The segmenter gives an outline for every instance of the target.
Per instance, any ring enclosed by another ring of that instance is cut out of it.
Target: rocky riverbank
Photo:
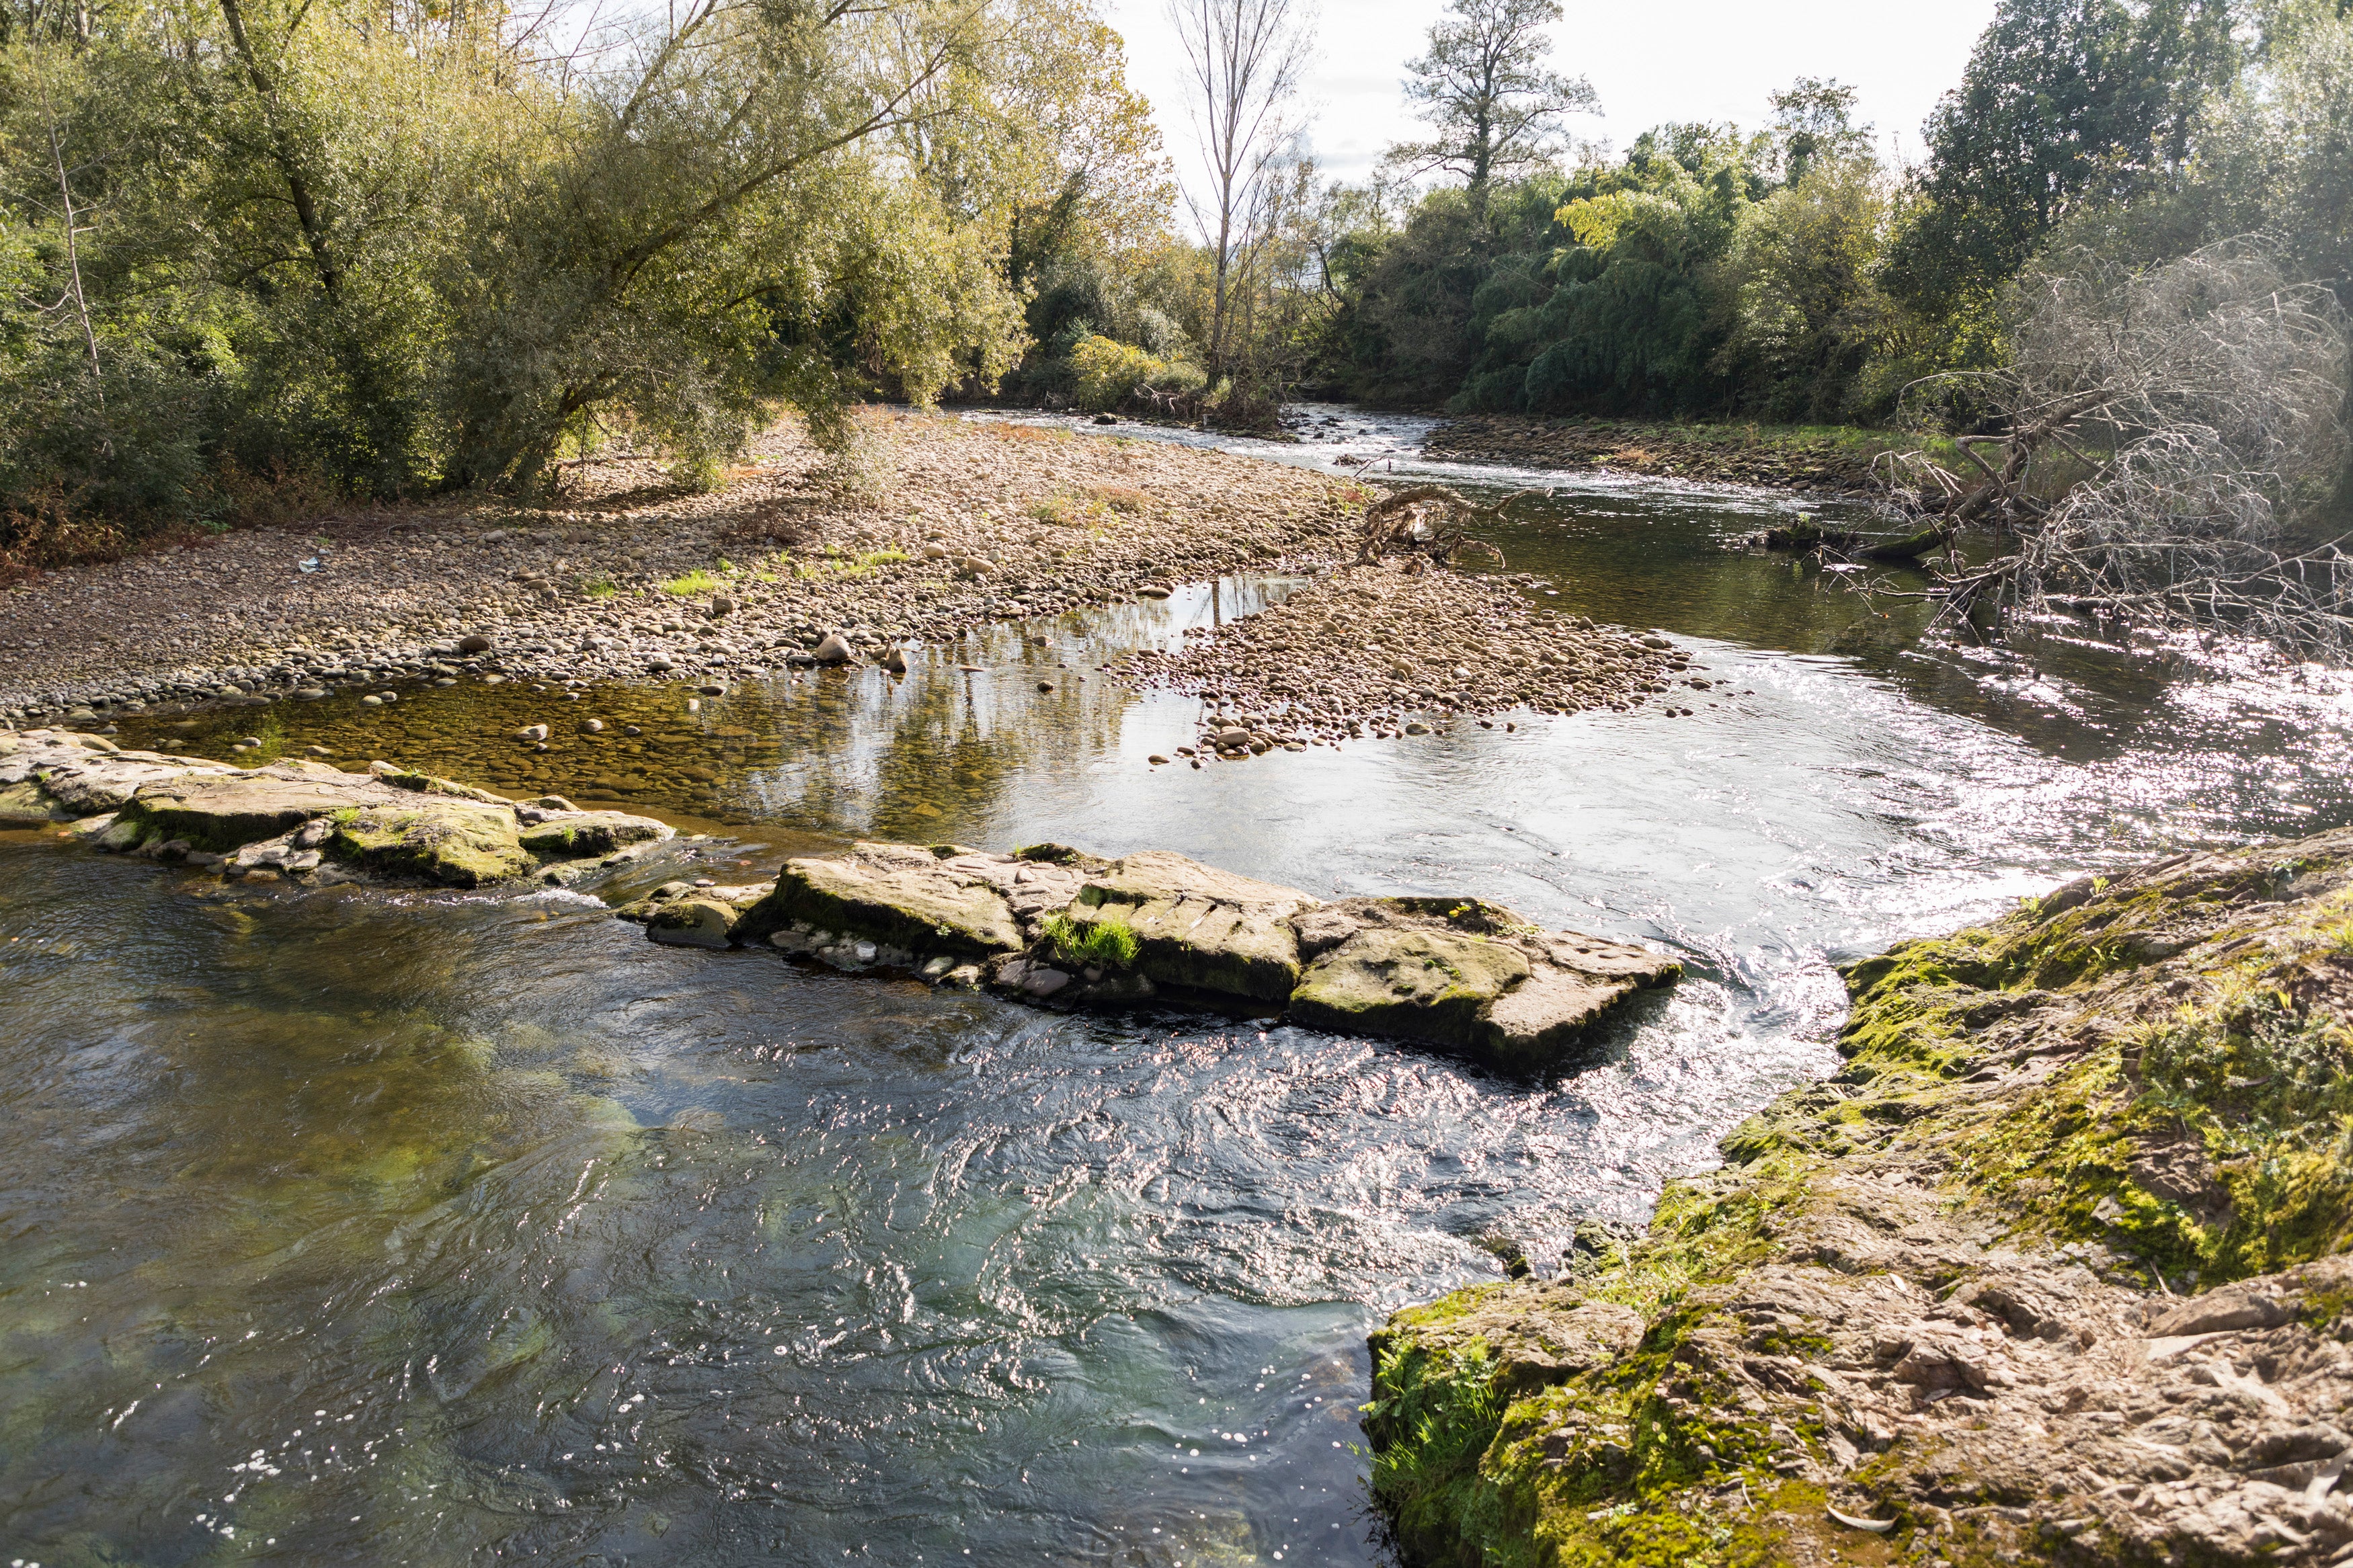
[[[1468,897],[1356,898],[1330,903],[1158,850],[1109,859],[1048,844],[1001,855],[963,847],[859,843],[842,855],[790,858],[774,880],[723,887],[711,877],[671,878],[619,907],[659,943],[696,947],[762,946],[853,973],[913,973],[933,984],[989,988],[1023,1000],[1126,1006],[1150,1002],[1250,1015],[1286,1014],[1307,1026],[1413,1041],[1523,1074],[1556,1067],[1606,1016],[1643,991],[1672,984],[1680,964],[1639,946],[1536,927],[1514,911]],[[358,773],[304,759],[245,769],[120,748],[100,735],[40,729],[0,735],[0,826],[58,826],[86,845],[239,880],[315,886],[365,878],[396,885],[489,888],[528,880],[599,889],[672,833],[661,823],[547,796],[523,801],[375,761]]]
[[[1201,754],[1237,757],[1278,746],[1421,732],[1451,718],[1501,714],[1520,707],[1555,715],[1601,706],[1622,710],[1680,688],[1704,692],[1715,685],[1663,636],[1606,626],[1533,605],[1511,579],[1433,569],[1420,557],[1333,571],[1263,613],[1204,632],[1191,646],[1171,652],[1141,649],[1110,667],[1126,679],[1200,696],[1216,706],[1204,721]]]
[[[134,855],[245,880],[321,884],[365,877],[399,884],[480,888],[538,875],[561,884],[672,836],[670,828],[650,818],[583,809],[558,796],[516,801],[475,787],[375,762],[359,774],[306,759],[241,770],[156,752],[120,750],[102,737],[62,730],[0,733],[0,828],[67,825],[69,835],[100,850]]]
[[[829,637],[848,655],[883,661],[894,646],[946,638],[973,626],[1293,560],[1330,560],[1348,549],[1357,486],[1291,468],[1171,444],[1017,426],[876,412],[852,461],[829,463],[789,425],[769,434],[715,493],[680,494],[648,462],[618,461],[571,469],[567,499],[542,509],[485,503],[347,512],[93,568],[53,572],[0,594],[0,723],[84,722],[162,705],[216,700],[252,701],[484,674],[502,679],[730,680],[814,657]]]
[[[1668,1186],[1646,1237],[1588,1236],[1560,1279],[1475,1288],[1395,1317],[1375,1338],[1375,1488],[1414,1564],[2084,1563],[2341,1563],[2353,1558],[2353,831],[2246,850],[2177,857],[2126,877],[2083,879],[1987,927],[1898,947],[1846,971],[1853,1003],[1837,1079],[1790,1093],[1725,1140],[1721,1172]]]
[[[1483,414],[1457,419],[1436,429],[1424,442],[1424,456],[1440,460],[1490,462],[1535,468],[1600,468],[1711,482],[1750,484],[1841,495],[1864,493],[1873,489],[1871,464],[1875,455],[1896,447],[1896,439],[1862,431],[1793,432],[1746,426],[1691,426],[1600,420],[1558,420]]]

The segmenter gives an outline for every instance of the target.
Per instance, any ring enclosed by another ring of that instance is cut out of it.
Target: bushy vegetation
[[[1590,146],[1551,164],[1407,195],[1383,184],[1329,192],[1311,224],[1320,268],[1301,284],[1321,305],[1324,325],[1298,374],[1376,402],[1470,411],[1880,423],[1920,375],[2003,362],[2012,282],[2044,258],[2084,252],[2126,268],[2158,266],[2223,238],[2251,236],[2292,282],[2321,280],[2353,300],[2353,15],[2331,0],[2168,0],[2157,5],[2004,0],[1964,73],[1926,127],[1927,159],[1916,168],[1894,167],[1876,152],[1873,128],[1854,122],[1852,88],[1805,79],[1777,96],[1766,127],[1672,123],[1641,133],[1618,154]],[[1461,15],[1529,10],[1524,0],[1458,0]]]
[[[188,8],[128,1],[92,8],[12,7],[0,37],[0,549],[20,561],[72,559],[158,528],[213,526],[291,493],[297,505],[463,487],[532,490],[559,458],[623,437],[660,453],[678,483],[712,483],[754,425],[789,405],[829,442],[849,434],[842,409],[877,393],[924,404],[948,389],[993,386],[1024,351],[1028,226],[1043,209],[1078,225],[1115,217],[1122,174],[1150,163],[1143,105],[1123,86],[1118,42],[1082,0],[995,0],[945,8],[911,0],[836,8],[703,0],[611,26],[583,11],[408,4],[370,8],[246,0]]]
[[[1092,333],[1080,340],[1070,353],[1075,404],[1083,410],[1099,411],[1113,409],[1141,395],[1175,401],[1200,391],[1206,384],[1206,374],[1197,365],[1182,361],[1163,361],[1144,350]]]

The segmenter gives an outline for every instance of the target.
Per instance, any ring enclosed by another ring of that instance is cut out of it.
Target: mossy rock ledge
[[[844,855],[787,861],[772,892],[752,903],[730,931],[734,942],[765,942],[848,969],[919,969],[928,979],[983,984],[1035,999],[1114,1004],[1155,1000],[1247,1015],[1282,1013],[1312,1026],[1430,1044],[1512,1072],[1540,1072],[1571,1055],[1597,1022],[1642,989],[1668,984],[1681,974],[1675,961],[1630,944],[1537,928],[1509,910],[1472,899],[1353,899],[1332,903],[1157,849],[1106,859],[1052,844],[997,854],[965,847],[859,843]],[[621,910],[659,940],[708,942],[717,913],[664,913],[714,893],[678,883]]]
[[[69,823],[74,835],[96,848],[211,867],[235,878],[323,881],[357,877],[401,884],[478,888],[524,879],[555,862],[575,862],[670,837],[672,829],[654,820],[608,812],[583,812],[555,796],[521,803],[465,784],[375,763],[360,774],[306,759],[280,761],[252,768],[118,748],[101,736],[39,730],[0,734],[0,826]]]
[[[1844,970],[1852,1002],[1836,1078],[1785,1095],[1724,1140],[1721,1170],[1666,1186],[1646,1237],[1577,1249],[1557,1279],[1485,1284],[1394,1315],[1372,1338],[1374,1489],[1409,1563],[1451,1565],[1915,1563],[1923,1565],[2353,1563],[2353,830],[2261,847],[2178,856],[2112,879],[2083,879],[1987,926],[1897,947]]]

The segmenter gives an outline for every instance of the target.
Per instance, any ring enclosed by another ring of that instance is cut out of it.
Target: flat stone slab
[[[1134,967],[1160,987],[1176,987],[1249,1003],[1284,1004],[1300,977],[1301,953],[1289,917],[1315,906],[1316,900],[1302,891],[1229,873],[1170,851],[1141,851],[1110,863],[1083,881],[1066,916],[1082,933],[1103,922],[1118,922],[1133,933],[1139,952]]]
[[[1099,1005],[1171,1004],[1284,1013],[1303,1026],[1429,1044],[1517,1073],[1555,1067],[1600,1018],[1642,989],[1673,982],[1681,966],[1640,946],[1537,928],[1513,911],[1470,898],[1360,898],[1331,902],[1159,849],[1109,860],[1050,843],[1004,854],[960,846],[860,842],[840,856],[793,858],[772,885],[703,889],[671,883],[617,911],[666,944],[714,948],[760,942],[849,970],[918,970],[935,984],[988,984],[1028,1000]],[[527,877],[565,883],[594,858],[610,863],[672,833],[653,819],[579,808],[554,795],[521,803],[463,784],[375,762],[364,775],[294,759],[249,769],[117,748],[104,738],[62,731],[0,731],[0,823],[71,823],[73,837],[96,848],[218,868],[227,875],[330,879],[350,869],[409,883],[479,888]]]
[[[0,826],[36,826],[120,810],[142,786],[196,774],[227,774],[232,769],[153,752],[124,751],[104,737],[63,731],[0,732]]]
[[[849,935],[910,954],[984,957],[1023,948],[1028,941],[999,881],[1010,883],[1012,857],[989,858],[1009,863],[1006,868],[974,865],[975,851],[862,842],[840,858],[798,858],[785,864],[774,892],[745,912],[734,933],[735,942],[761,942],[784,930]]]
[[[1472,898],[1357,898],[1332,903],[1157,849],[1107,861],[1050,845],[1005,855],[961,847],[860,843],[844,856],[788,861],[776,887],[727,931],[731,943],[763,942],[848,970],[917,968],[941,981],[971,961],[997,989],[1031,1001],[1131,1005],[1148,1001],[1281,1011],[1308,1026],[1427,1044],[1518,1074],[1556,1067],[1603,1017],[1641,990],[1678,979],[1680,964],[1636,945],[1537,927],[1512,910]],[[714,946],[721,910],[685,915],[681,902],[663,929],[691,929]],[[650,922],[665,899],[681,900],[685,889],[670,888],[620,912]]]
[[[610,812],[584,812],[553,797],[525,806],[467,784],[377,763],[360,774],[309,760],[287,759],[251,769],[120,748],[102,737],[63,731],[0,731],[0,824],[75,823],[75,837],[94,847],[224,867],[236,873],[310,874],[330,862],[398,880],[473,888],[522,877],[535,868],[539,856],[578,859],[672,836],[659,822]]]
[[[1680,963],[1636,946],[1567,932],[1546,932],[1513,911],[1481,900],[1436,898],[1377,898],[1343,900],[1293,918],[1307,963],[1287,1009],[1295,1021],[1316,1027],[1419,1041],[1461,1053],[1511,1073],[1536,1072],[1557,1063],[1601,1017],[1639,992],[1680,978]]]
[[[118,821],[157,839],[180,841],[195,849],[225,854],[244,845],[281,836],[311,820],[351,806],[387,805],[405,798],[364,777],[328,770],[322,778],[275,764],[269,769],[207,775],[187,775],[141,785],[121,812]]]

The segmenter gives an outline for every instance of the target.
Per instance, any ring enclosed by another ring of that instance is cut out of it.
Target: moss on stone
[[[417,807],[383,806],[363,808],[350,819],[337,822],[322,848],[333,858],[386,875],[412,877],[458,887],[479,887],[516,878],[530,870],[533,862],[518,839],[514,818],[507,811],[452,803],[420,804]]]
[[[2353,1246],[2353,937],[2339,853],[2182,857],[2113,882],[2086,879],[1983,927],[1897,946],[1844,969],[1852,1012],[1838,1040],[1847,1066],[1831,1084],[1792,1090],[1725,1137],[1723,1171],[1666,1185],[1647,1238],[1574,1280],[1581,1298],[1631,1305],[1650,1325],[1637,1351],[1528,1394],[1508,1395],[1484,1342],[1461,1336],[1463,1320],[1507,1311],[1515,1285],[1481,1286],[1395,1315],[1374,1339],[1374,1488],[1409,1563],[1454,1565],[1731,1565],[1809,1560],[1833,1540],[1850,1561],[1923,1555],[1926,1521],[1901,1511],[1888,1535],[1869,1538],[1824,1521],[1825,1494],[1771,1468],[1775,1452],[1826,1456],[1824,1433],[1796,1422],[1767,1433],[1709,1373],[1726,1332],[1714,1306],[1778,1249],[1775,1237],[1825,1209],[1826,1179],[1860,1150],[1936,1174],[1950,1207],[1985,1215],[2010,1237],[2094,1243],[2129,1265],[2208,1285],[2272,1272]],[[2098,1531],[2032,1544],[1946,1520],[1932,1550],[1959,1568],[2005,1562],[2113,1558]],[[1864,1494],[1908,1468],[1936,1463],[1906,1436],[1844,1476]],[[1740,1342],[1747,1352],[1802,1358],[1826,1349],[1818,1340],[1769,1333]]]

